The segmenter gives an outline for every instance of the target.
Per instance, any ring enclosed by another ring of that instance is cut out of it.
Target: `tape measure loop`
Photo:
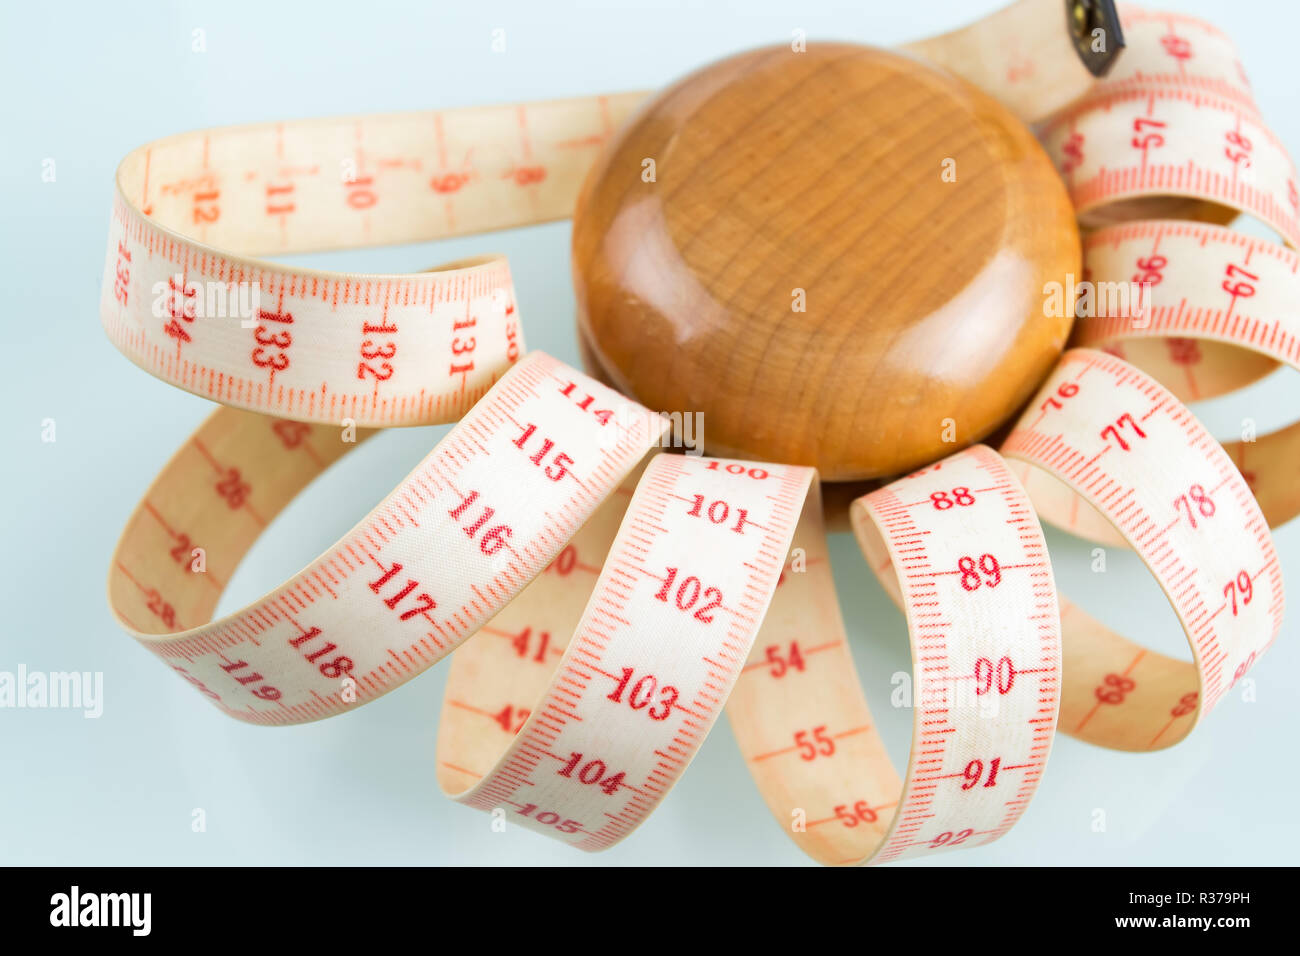
[[[1152,653],[1113,633],[1071,604],[1061,605],[1066,664],[1061,727],[1069,733],[1106,746],[1135,750],[1158,749],[1180,741],[1256,661],[1280,631],[1284,600],[1279,563],[1264,516],[1232,461],[1187,409],[1162,386],[1119,358],[1089,349],[1071,349],[1002,445],[1001,453],[1029,466],[1023,480],[1040,514],[1071,523],[1075,503],[1081,498],[1141,557],[1169,598],[1192,647],[1194,665]],[[1046,488],[1035,481],[1040,470],[1057,479]],[[1064,489],[1069,499],[1054,496]]]
[[[183,674],[226,713],[249,722],[277,724],[311,720],[344,711],[402,684],[452,651],[544,568],[667,427],[660,418],[542,353],[532,353],[502,379],[383,502],[337,544],[284,585],[249,607],[207,624],[222,582],[263,527],[294,493],[345,449],[325,430],[230,409],[217,411],[167,467],[128,525],[110,572],[110,600],[119,619],[146,647]],[[191,560],[191,546],[204,549],[200,565]]]

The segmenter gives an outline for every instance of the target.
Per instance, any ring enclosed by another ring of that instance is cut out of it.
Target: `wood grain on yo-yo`
[[[897,474],[987,436],[1026,400],[1064,347],[1072,318],[1044,315],[1044,285],[1080,273],[1079,240],[1071,205],[1052,165],[1027,128],[998,103],[965,82],[904,55],[847,44],[814,44],[799,54],[785,46],[748,52],[703,68],[652,99],[621,131],[588,176],[578,202],[573,238],[580,335],[603,376],[654,409],[702,413],[708,452],[814,465],[831,481]],[[944,442],[945,419],[952,419],[956,442]]]

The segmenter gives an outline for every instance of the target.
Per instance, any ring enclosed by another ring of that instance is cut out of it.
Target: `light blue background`
[[[99,721],[62,711],[0,710],[0,861],[20,863],[314,863],[797,864],[805,861],[762,806],[724,721],[665,804],[632,840],[592,858],[518,829],[492,834],[488,817],[443,800],[433,779],[433,742],[445,667],[350,715],[313,725],[267,731],[226,719],[115,628],[104,598],[108,559],[124,521],[163,462],[211,409],[205,401],[156,382],[117,354],[100,331],[97,308],[113,171],[121,155],[145,141],[190,128],[297,117],[454,106],[653,87],[728,51],[787,40],[796,26],[817,37],[890,44],[955,26],[1000,5],[994,2],[493,3],[267,2],[210,0],[192,3],[6,3],[0,34],[0,216],[4,314],[3,429],[0,669],[104,671],[106,702]],[[1111,753],[1060,736],[1039,793],[1020,825],[998,844],[941,857],[944,864],[1071,863],[1097,864],[1294,863],[1300,843],[1295,803],[1297,620],[1294,608],[1280,641],[1255,671],[1257,703],[1233,693],[1187,743],[1146,757]],[[221,608],[231,610],[299,568],[357,520],[427,452],[439,430],[417,428],[383,435],[327,476],[279,520],[235,576]],[[529,344],[576,363],[566,223],[436,244],[301,257],[319,268],[410,272],[465,255],[497,250],[510,256]],[[1292,3],[1167,0],[1178,9],[1230,24],[1272,127],[1300,152],[1300,115],[1294,44],[1300,17]],[[911,714],[886,706],[890,674],[908,668],[905,629],[847,538],[833,542],[837,578],[859,666],[892,752],[905,761]],[[1161,594],[1134,558],[1112,552],[1108,574],[1091,574],[1085,546],[1050,533],[1059,583],[1088,608],[1159,649],[1187,657],[1186,645]],[[1300,380],[1289,370],[1239,397],[1198,410],[1219,435],[1233,434],[1244,415],[1272,428],[1300,412]],[[1300,573],[1299,520],[1275,536],[1289,582]],[[44,418],[57,420],[57,443],[39,441]],[[506,28],[507,53],[489,51],[495,27]],[[194,28],[206,30],[207,53],[189,51]],[[192,809],[207,812],[207,832],[191,832]],[[57,182],[40,180],[46,157],[57,162]],[[1107,832],[1092,831],[1094,809],[1107,813]]]

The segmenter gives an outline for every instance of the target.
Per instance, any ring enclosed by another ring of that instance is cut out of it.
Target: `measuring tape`
[[[1062,701],[1062,726],[1075,736],[1110,747],[1143,751],[1179,741],[1264,652],[1280,630],[1284,603],[1280,568],[1265,519],[1243,478],[1218,443],[1170,392],[1132,366],[1098,351],[1068,350],[1001,448],[1004,454],[1038,469],[1111,524],[1137,552],[1171,601],[1193,650],[1193,665],[1140,649],[1065,601],[1061,602],[1067,676]]]
[[[1140,751],[1182,739],[1276,639],[1285,601],[1269,528],[1300,509],[1289,475],[1297,428],[1221,448],[1180,402],[1238,388],[1295,356],[1295,254],[1206,223],[1167,219],[1111,225],[1085,237],[1090,281],[1147,281],[1156,297],[1147,311],[1081,319],[1075,336],[1082,347],[1066,352],[999,451],[976,445],[856,500],[849,515],[865,558],[907,618],[913,658],[913,750],[903,775],[890,763],[854,671],[827,557],[820,486],[810,468],[657,453],[667,422],[575,369],[526,348],[506,263],[487,257],[412,276],[349,276],[285,267],[245,256],[425,239],[565,217],[599,147],[641,98],[631,94],[514,106],[246,127],[178,136],[132,152],[118,172],[100,317],[112,341],[133,361],[164,380],[222,404],[162,471],[128,524],[110,569],[109,601],[125,629],[227,714],[257,724],[288,724],[337,714],[389,691],[455,651],[438,736],[438,781],[453,798],[586,850],[611,846],[646,818],[687,766],[725,704],[740,748],[771,811],[805,851],[824,864],[878,863],[992,841],[1017,822],[1043,773],[1056,727],[1103,746]],[[1294,167],[1260,121],[1229,41],[1197,20],[1124,10],[1128,49],[1112,76],[1040,128],[1086,222],[1249,212],[1296,241]],[[261,531],[305,485],[379,426],[458,422],[422,463],[350,533],[296,576],[248,607],[212,621],[223,584]],[[1135,550],[1168,595],[1193,651],[1190,664],[1141,649],[1057,595],[1038,516]],[[1153,343],[1156,336],[1210,339],[1194,353]]]
[[[1131,45],[1115,75],[1043,125],[1042,140],[1060,169],[1082,222],[1088,226],[1168,208],[1192,217],[1219,216],[1228,220],[1245,211],[1269,225],[1294,245],[1300,237],[1295,168],[1284,147],[1260,119],[1240,63],[1227,38],[1211,26],[1185,17],[1125,12],[1124,22]]]
[[[180,135],[137,149],[120,165],[100,312],[109,339],[134,362],[165,381],[224,404],[302,421],[387,426],[450,422],[462,416],[524,348],[507,264],[498,256],[415,275],[343,275],[282,266],[220,251],[233,248],[255,255],[416,241],[539,222],[568,215],[575,192],[602,141],[638,99],[615,96],[506,107],[248,126]]]
[[[453,658],[437,743],[442,788],[485,810],[503,806],[584,849],[600,848],[631,829],[687,760],[724,699],[738,741],[766,801],[810,856],[829,864],[881,862],[995,839],[1019,818],[1041,775],[1055,727],[1061,676],[1061,641],[1056,593],[1041,531],[1020,485],[996,452],[978,445],[861,500],[863,548],[883,581],[905,596],[918,675],[915,752],[905,787],[894,772],[857,681],[830,571],[819,492],[808,469],[680,456],[656,457],[633,498],[612,497],[540,578]],[[732,623],[740,634],[719,644],[690,643],[703,656],[686,656],[662,635],[716,583],[714,602],[731,593],[775,593],[761,629],[747,611]],[[604,775],[649,761],[645,786],[626,807],[597,793]],[[540,775],[577,770],[595,757],[586,803],[571,814],[559,809],[567,784]],[[763,501],[783,501],[782,547],[744,556],[751,528],[772,526]],[[513,737],[514,776],[482,770]],[[729,573],[767,574],[763,590],[729,581]],[[616,766],[602,758],[613,742],[630,748]],[[540,698],[546,719],[534,726],[528,702]],[[580,645],[562,643],[576,627]],[[948,615],[963,622],[954,633]]]
[[[1154,281],[1151,303],[1139,323],[1128,317],[1092,317],[1078,323],[1075,334],[1080,343],[1108,349],[1153,373],[1183,400],[1210,398],[1249,384],[1282,363],[1300,368],[1300,260],[1292,250],[1212,225],[1174,221],[1147,221],[1097,231],[1084,242],[1089,266],[1096,275],[1119,275],[1143,261]],[[1300,461],[1300,426],[1294,425],[1252,439],[1227,441],[1224,446],[1247,480],[1270,525],[1276,527],[1300,513],[1300,485],[1295,478],[1296,463]]]
[[[1272,227],[1291,247],[1300,244],[1300,195],[1294,163],[1259,117],[1245,72],[1230,41],[1213,26],[1182,16],[1125,9],[1124,24],[1133,43],[1112,78],[1044,126],[1044,142],[1060,168],[1085,223],[1122,221],[1084,236],[1085,278],[1094,283],[1145,283],[1148,294],[1141,303],[1126,301],[1106,314],[1082,315],[1075,325],[1074,343],[1103,348],[1147,370],[1185,402],[1214,397],[1250,384],[1283,363],[1297,365],[1295,294],[1300,291],[1296,254],[1285,247],[1228,230],[1220,226],[1244,211]],[[1292,427],[1262,437],[1228,442],[1227,451],[1246,476],[1272,527],[1300,512],[1300,493],[1292,476],[1300,455],[1300,429]],[[1030,492],[1042,517],[1095,541],[1124,544],[1111,525],[1058,487],[1030,481]],[[1210,220],[1203,223],[1169,219],[1172,215]],[[1160,217],[1132,221],[1135,213]]]

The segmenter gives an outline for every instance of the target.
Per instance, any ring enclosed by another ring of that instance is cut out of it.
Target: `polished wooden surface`
[[[587,177],[574,218],[573,255],[580,335],[601,376],[656,410],[703,412],[705,445],[710,453],[817,465],[830,481],[898,474],[984,438],[1026,400],[1066,342],[1069,316],[1044,317],[1044,284],[1081,276],[1078,234],[1068,197],[1049,161],[1028,130],[1000,105],[970,85],[906,55],[852,45],[813,43],[802,53],[785,46],[749,52],[704,68],[653,98],[623,127]]]

